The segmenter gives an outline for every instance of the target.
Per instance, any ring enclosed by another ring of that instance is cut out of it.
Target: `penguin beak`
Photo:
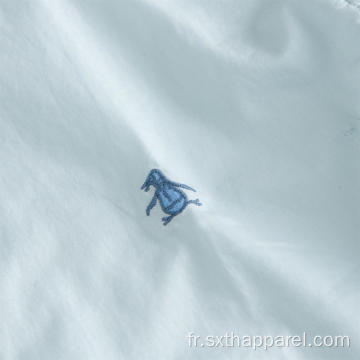
[[[147,181],[145,181],[141,188],[141,190],[144,190],[145,188],[145,192],[148,192],[149,190],[149,184],[148,186]]]

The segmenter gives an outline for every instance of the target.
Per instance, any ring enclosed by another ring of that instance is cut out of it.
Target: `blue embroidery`
[[[153,197],[146,209],[147,216],[149,216],[151,210],[156,204],[157,200],[159,200],[163,212],[170,216],[162,217],[163,225],[167,225],[173,218],[184,210],[188,204],[194,204],[198,206],[202,205],[199,201],[199,199],[192,200],[188,200],[187,195],[181,190],[179,188],[190,190],[195,192],[196,190],[186,185],[173,182],[167,179],[159,169],[152,169],[149,173],[144,183],[141,188],[141,190],[149,191],[151,184],[156,189]]]

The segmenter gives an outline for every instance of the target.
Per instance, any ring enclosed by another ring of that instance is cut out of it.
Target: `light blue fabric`
[[[194,359],[357,360],[359,356],[359,237],[359,202],[360,36],[359,7],[356,1],[311,0],[208,0],[4,0],[0,2],[0,158],[0,359],[13,360],[179,360]],[[239,335],[339,335],[351,337],[351,348],[281,348],[262,349],[189,347],[188,333],[203,337],[232,332]],[[166,226],[162,226],[163,209],[156,205],[149,216],[144,212],[154,193],[139,191],[150,169],[160,168],[169,179],[191,185],[197,193],[186,192],[191,200],[198,197],[204,206],[189,206]]]

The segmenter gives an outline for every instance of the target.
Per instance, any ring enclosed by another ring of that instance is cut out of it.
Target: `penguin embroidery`
[[[180,188],[193,191],[197,191],[184,184],[176,183],[167,179],[159,169],[152,169],[149,173],[143,185],[142,184],[141,190],[149,191],[151,185],[156,189],[153,197],[146,209],[147,216],[149,216],[151,210],[156,204],[158,199],[163,212],[170,216],[162,217],[163,225],[167,225],[174,217],[182,212],[186,208],[188,204],[194,204],[198,206],[202,205],[199,201],[199,199],[192,200],[188,200],[187,195]]]

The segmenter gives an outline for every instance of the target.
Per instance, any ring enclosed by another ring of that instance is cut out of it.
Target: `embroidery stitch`
[[[174,217],[182,212],[186,208],[188,204],[193,204],[199,206],[203,205],[199,201],[199,199],[192,200],[188,200],[187,196],[184,191],[180,190],[180,188],[196,192],[196,190],[184,184],[176,183],[167,179],[159,169],[152,169],[149,173],[141,189],[148,193],[151,185],[156,189],[153,197],[146,209],[146,215],[149,216],[151,210],[156,204],[158,199],[164,213],[170,215],[162,218],[163,225],[167,225]]]

